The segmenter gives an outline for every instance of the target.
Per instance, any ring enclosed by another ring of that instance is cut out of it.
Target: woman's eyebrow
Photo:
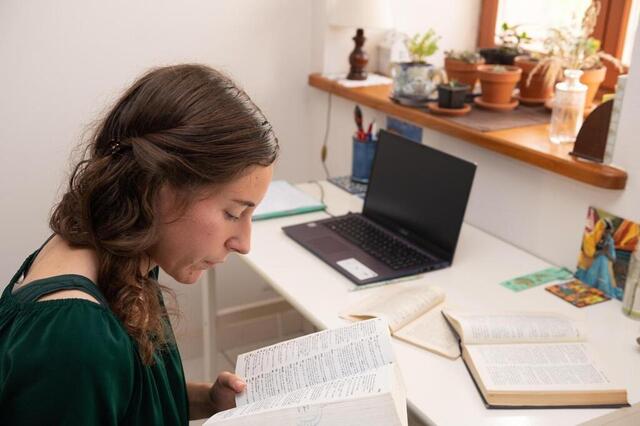
[[[238,199],[232,199],[233,202],[249,207],[255,207],[255,203],[252,203],[254,202]]]

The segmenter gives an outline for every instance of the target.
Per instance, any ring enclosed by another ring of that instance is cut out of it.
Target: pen
[[[373,135],[375,131],[376,121],[377,120],[373,119],[368,128],[366,136],[367,140],[371,141],[372,139],[373,141]]]
[[[357,104],[354,111],[354,116],[355,122],[357,126],[357,137],[359,140],[363,140],[365,135],[364,132],[362,124],[362,112],[359,106]]]

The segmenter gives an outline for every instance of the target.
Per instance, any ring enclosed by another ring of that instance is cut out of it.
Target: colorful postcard
[[[396,118],[395,117],[387,116],[387,130],[390,132],[395,133],[420,144],[422,141],[422,127],[413,124]]]
[[[573,278],[573,274],[568,269],[564,268],[552,267],[529,274],[517,277],[500,283],[503,286],[513,291],[517,292],[541,285],[556,281],[565,281]]]
[[[634,251],[639,249],[638,241],[640,234],[640,226],[636,223],[619,217],[600,209],[589,207],[577,268],[575,276],[584,283],[600,290],[609,296],[622,300],[628,273],[631,256]]]
[[[611,299],[603,291],[589,286],[578,280],[574,280],[568,283],[552,285],[545,288],[548,291],[579,308],[599,303]]]

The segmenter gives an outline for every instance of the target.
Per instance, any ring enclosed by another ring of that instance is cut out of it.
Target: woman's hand
[[[246,383],[236,375],[225,371],[219,374],[217,380],[209,390],[209,397],[214,409],[214,413],[236,407],[235,400],[235,395],[244,391],[246,387]]]
[[[242,392],[246,387],[246,383],[237,376],[229,372],[223,372],[218,375],[215,384],[207,383],[197,383],[191,382],[187,383],[187,389],[189,402],[190,420],[195,420],[209,417],[220,411],[226,410],[235,407],[235,395]]]

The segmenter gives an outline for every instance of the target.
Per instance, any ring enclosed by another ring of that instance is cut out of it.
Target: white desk
[[[464,224],[453,266],[421,276],[416,281],[438,285],[445,290],[448,303],[468,309],[550,310],[564,313],[574,317],[585,316],[590,332],[589,341],[594,344],[612,376],[628,389],[629,403],[640,401],[640,349],[634,341],[640,333],[640,323],[622,316],[620,301],[611,301],[580,309],[545,291],[543,286],[517,293],[498,285],[501,281],[551,266],[545,262],[476,228]],[[394,349],[406,383],[409,408],[422,420],[440,425],[573,425],[612,411],[607,409],[486,410],[462,361],[452,361],[394,339]],[[338,317],[338,312],[376,289],[354,291],[352,283],[285,235],[281,230],[283,226],[328,217],[324,212],[254,222],[251,253],[243,258],[253,268],[305,317],[321,329],[343,325],[345,321]],[[335,215],[361,210],[362,201],[324,181],[325,201],[331,213]],[[319,198],[319,187],[313,183],[299,186]]]

